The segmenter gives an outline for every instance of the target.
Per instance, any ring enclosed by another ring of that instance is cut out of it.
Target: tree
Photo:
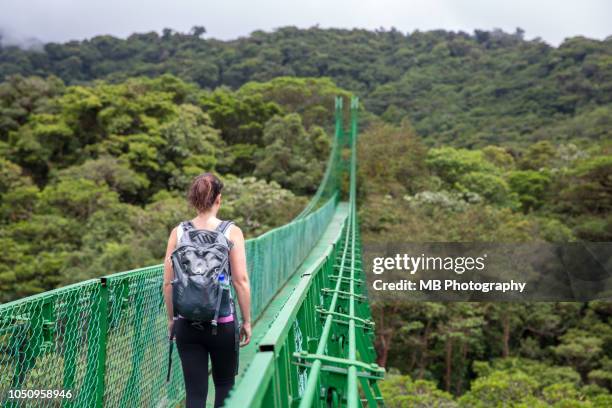
[[[461,176],[458,181],[457,184],[458,189],[473,192],[478,194],[486,199],[490,202],[496,204],[508,204],[509,198],[509,187],[505,180],[498,176],[492,174],[477,172],[471,172]]]
[[[464,174],[472,172],[487,173],[496,173],[495,167],[484,159],[481,151],[471,151],[463,149],[457,149],[450,147],[443,147],[428,150],[426,161],[428,167],[445,182],[452,186],[457,183]]]
[[[255,236],[280,225],[287,220],[295,216],[306,204],[304,199],[295,195],[291,191],[284,189],[274,181],[268,182],[251,177],[241,179],[227,176],[224,181],[223,204],[221,214],[223,218],[234,220],[248,236]]]
[[[550,176],[545,172],[540,172],[532,170],[526,170],[522,171],[513,171],[508,174],[508,183],[512,191],[517,194],[522,208],[525,213],[540,208],[544,203],[547,190],[551,182]]]
[[[4,194],[16,188],[32,184],[29,178],[22,175],[22,168],[16,164],[10,161],[0,157],[0,197]]]
[[[501,371],[494,371],[489,375],[478,378],[472,382],[471,389],[459,399],[459,406],[464,407],[492,407],[519,406],[523,404],[526,406],[542,406],[533,395],[537,387],[537,381],[523,372],[509,373]]]
[[[246,95],[232,92],[225,88],[219,88],[212,92],[201,97],[200,104],[203,109],[210,117],[215,128],[220,129],[223,140],[229,145],[240,144],[250,144],[261,146],[264,126],[266,122],[274,116],[282,112],[281,106],[274,102],[266,101],[261,93],[254,93]]]
[[[571,329],[560,337],[562,343],[554,348],[554,352],[564,361],[570,363],[585,379],[589,370],[593,367],[602,351],[602,340],[583,330],[577,329]]]
[[[544,167],[548,167],[556,155],[556,150],[550,141],[541,141],[530,146],[529,146],[524,155],[519,162],[520,168],[526,170],[538,170]]]
[[[388,375],[379,385],[385,401],[385,406],[392,408],[405,408],[409,407],[422,408],[430,407],[449,408],[453,408],[458,406],[451,394],[438,390],[435,384],[431,381],[419,380],[413,381],[409,376],[399,375]]]
[[[82,164],[69,167],[59,171],[55,174],[58,180],[71,180],[84,179],[90,180],[98,184],[106,184],[113,191],[119,194],[122,199],[131,202],[138,202],[139,193],[149,186],[149,180],[131,169],[127,161],[111,156],[105,155],[95,159],[86,161]]]
[[[263,141],[266,150],[259,150],[256,154],[257,163],[254,172],[254,176],[278,182],[283,187],[299,193],[313,193],[322,177],[329,150],[330,142],[328,137],[322,128],[316,127],[307,132],[304,128],[300,116],[296,114],[290,114],[283,117],[277,116],[267,122],[264,130]]]
[[[444,364],[445,368],[444,377],[444,386],[446,391],[450,393],[453,380],[455,383],[455,392],[459,395],[462,391],[464,376],[456,373],[466,369],[465,362],[471,346],[478,346],[482,333],[483,319],[478,310],[465,303],[451,303],[447,310],[445,317],[445,321],[441,323],[436,333],[440,341],[444,343]],[[458,350],[459,358],[455,354]]]
[[[261,95],[265,101],[274,103],[285,108],[285,112],[294,112],[300,115],[305,128],[309,129],[313,126],[324,126],[333,124],[333,114],[334,98],[339,95],[347,100],[351,94],[335,85],[329,78],[309,78],[279,77],[266,82],[250,82],[241,87],[238,92],[239,96]],[[348,113],[348,102],[345,109]]]
[[[164,143],[161,145],[160,152],[162,159],[163,174],[153,178],[157,183],[155,191],[163,188],[168,184],[173,188],[184,190],[193,177],[200,173],[215,170],[218,163],[228,161],[224,150],[225,146],[217,130],[213,128],[210,118],[198,106],[183,104],[178,107],[176,117],[162,125],[159,130]]]
[[[33,113],[40,113],[52,107],[52,101],[54,97],[60,94],[64,91],[64,84],[60,79],[54,76],[50,76],[45,79],[38,77],[24,77],[20,75],[14,75],[5,78],[4,82],[0,83],[0,140],[6,140],[10,131],[15,131],[21,126],[26,123],[28,116]]]
[[[582,161],[576,168],[572,169],[569,183],[560,194],[562,200],[562,206],[574,213],[579,214],[591,213],[598,214],[609,214],[612,210],[612,156],[606,155],[601,155]]]
[[[499,167],[507,170],[513,168],[515,163],[513,156],[509,153],[507,149],[498,146],[490,145],[481,149],[485,159],[490,162],[497,167]]]
[[[406,121],[400,128],[384,124],[376,123],[360,134],[358,146],[359,168],[359,178],[358,183],[366,195],[383,195],[390,194],[396,197],[400,197],[407,193],[414,194],[424,187],[428,174],[424,159],[426,155],[426,150]]]
[[[191,33],[194,37],[199,38],[204,34],[206,33],[206,28],[203,26],[196,26],[198,25],[191,27]]]

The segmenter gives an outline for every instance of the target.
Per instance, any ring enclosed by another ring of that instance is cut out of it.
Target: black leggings
[[[230,390],[233,386],[238,367],[238,335],[236,321],[218,324],[216,336],[212,334],[210,323],[197,324],[181,318],[175,321],[175,333],[176,343],[182,366],[186,391],[186,408],[205,408],[208,390],[208,356],[210,355],[212,366],[212,374],[215,387],[215,398],[214,407],[221,407]]]

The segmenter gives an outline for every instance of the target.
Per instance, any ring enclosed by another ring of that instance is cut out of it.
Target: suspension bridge
[[[241,350],[239,374],[225,407],[384,407],[377,381],[384,378],[384,369],[375,364],[374,331],[361,257],[361,246],[356,208],[357,169],[358,99],[353,97],[349,109],[344,109],[343,98],[336,98],[334,138],[324,177],[316,193],[302,212],[291,222],[247,241],[247,265],[251,283],[253,330],[252,342]],[[163,265],[158,265],[112,274],[0,305],[0,403],[7,407],[176,407],[184,402],[183,380],[178,356],[174,356],[170,382],[165,379],[168,340],[165,309],[161,290]],[[349,113],[349,127],[345,130],[344,111]]]

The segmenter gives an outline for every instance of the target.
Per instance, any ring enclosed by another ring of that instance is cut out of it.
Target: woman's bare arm
[[[243,234],[240,228],[233,226],[230,231],[230,240],[235,244],[230,252],[230,261],[232,277],[232,281],[237,294],[239,306],[241,311],[242,319],[241,338],[243,346],[249,343],[251,335],[251,299],[249,278],[247,273],[246,256],[245,242]]]
[[[176,247],[177,241],[177,230],[175,227],[169,236],[167,248],[164,262],[163,285],[163,294],[168,316],[168,328],[171,329],[173,318],[172,286],[171,282],[174,278],[174,275],[171,258],[172,253]]]

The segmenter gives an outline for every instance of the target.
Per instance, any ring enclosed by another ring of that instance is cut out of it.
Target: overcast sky
[[[372,29],[394,27],[403,32],[436,29],[463,30],[471,33],[475,29],[501,28],[512,33],[517,26],[525,29],[527,38],[539,37],[556,46],[566,37],[578,35],[602,39],[612,34],[612,1],[603,0],[300,0],[54,0],[0,0],[0,30],[5,39],[12,42],[33,37],[46,42],[88,38],[100,34],[111,34],[122,38],[134,32],[160,31],[165,26],[185,33],[194,25],[206,26],[206,37],[229,39],[247,35],[255,29],[271,30],[280,26],[293,25],[305,28],[310,26],[351,28],[356,27]]]

